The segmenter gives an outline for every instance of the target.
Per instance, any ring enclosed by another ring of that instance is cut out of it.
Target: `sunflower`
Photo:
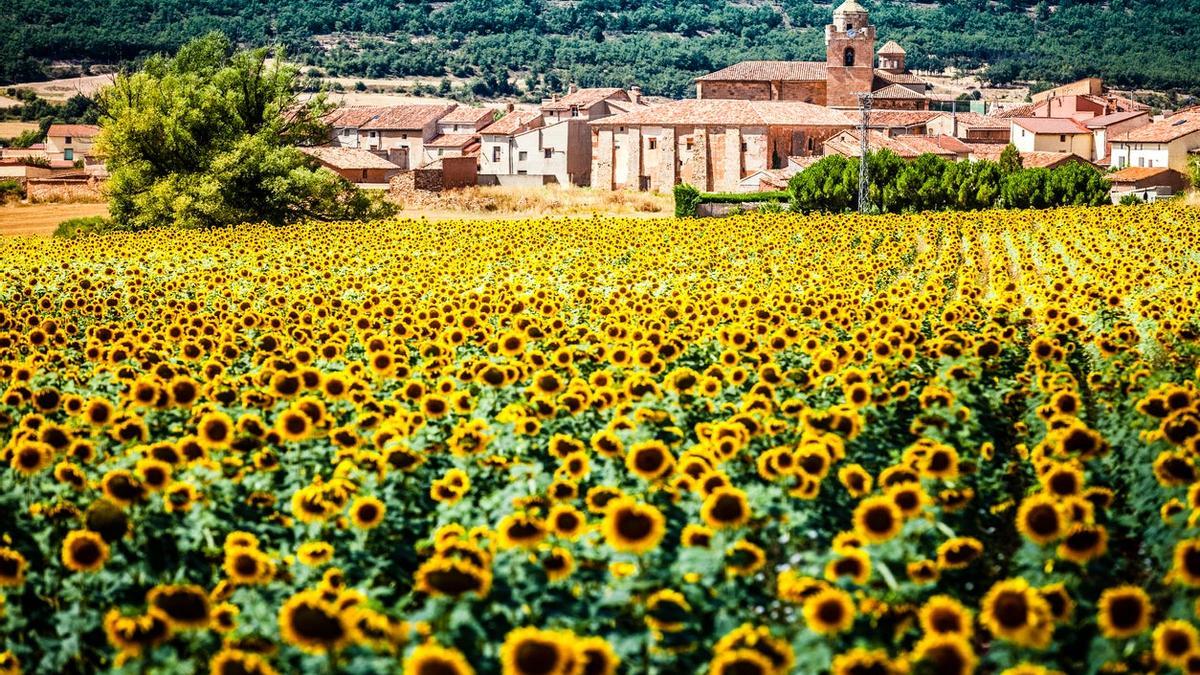
[[[542,559],[542,567],[551,582],[559,581],[571,575],[575,568],[575,563],[574,558],[570,551],[561,547],[553,547]]]
[[[499,651],[503,675],[573,675],[582,662],[577,649],[578,643],[573,635],[565,632],[544,630],[533,627],[524,627],[514,629],[508,633]]]
[[[840,589],[827,587],[820,590],[805,600],[803,607],[803,614],[808,627],[819,634],[831,635],[849,630],[853,625],[855,618],[855,607],[851,595]]]
[[[419,644],[403,662],[403,675],[474,675],[474,671],[462,653],[455,649],[442,647],[434,643]]]
[[[525,512],[521,511],[503,517],[496,528],[500,538],[500,544],[503,548],[524,547],[532,547],[539,543],[547,534],[546,524],[541,520]]]
[[[110,644],[118,648],[124,654],[136,655],[144,649],[154,647],[167,641],[173,635],[169,621],[160,613],[153,610],[141,616],[126,616],[121,614],[119,610],[113,609],[108,612],[104,619],[104,629]]]
[[[10,463],[11,469],[24,476],[31,476],[38,473],[48,467],[54,459],[54,450],[49,444],[33,441],[23,441],[12,452]]]
[[[735,528],[744,525],[749,519],[751,515],[750,509],[746,495],[742,490],[731,487],[721,487],[710,493],[705,499],[701,508],[701,515],[707,525],[713,529]]]
[[[1043,648],[1048,644],[1053,628],[1051,610],[1046,600],[1022,578],[1014,578],[995,583],[984,597],[981,606],[980,621],[995,637],[1028,647]]]
[[[853,514],[853,520],[856,532],[865,540],[871,543],[880,543],[889,540],[899,534],[903,524],[903,514],[890,498],[882,496],[864,498],[855,508]]]
[[[223,570],[230,581],[239,585],[260,584],[268,583],[274,572],[274,565],[269,557],[264,553],[253,548],[245,547],[227,547],[224,555]]]
[[[25,572],[28,565],[27,561],[21,553],[11,548],[5,547],[0,547],[0,587],[15,587],[24,584]]]
[[[324,565],[332,560],[335,552],[333,545],[327,542],[321,541],[313,541],[302,544],[297,550],[297,559],[303,564],[307,566],[314,567]]]
[[[708,671],[710,675],[771,675],[775,671],[769,659],[762,654],[752,649],[735,649],[718,653],[710,662]]]
[[[937,581],[940,575],[940,569],[938,563],[931,560],[919,560],[906,563],[906,572],[909,578],[913,583],[920,584],[924,584],[933,583]]]
[[[89,506],[84,515],[84,522],[86,529],[96,532],[108,543],[113,543],[124,537],[129,531],[129,519],[125,512],[112,502],[104,498],[98,498]]]
[[[1107,546],[1108,537],[1107,530],[1103,525],[1094,525],[1076,524],[1071,527],[1063,538],[1057,549],[1058,557],[1082,565],[1105,554]]]
[[[1059,582],[1040,587],[1039,592],[1049,605],[1052,618],[1057,622],[1065,622],[1070,616],[1074,610],[1074,602],[1063,583]]]
[[[865,550],[853,548],[843,548],[838,556],[828,562],[825,567],[824,574],[826,579],[831,582],[835,582],[845,577],[856,584],[865,584],[871,574],[871,564],[870,557]]]
[[[839,469],[838,474],[839,481],[846,489],[853,498],[860,498],[871,492],[873,480],[870,474],[860,464],[851,464]]]
[[[911,518],[921,513],[924,506],[930,501],[928,496],[918,483],[901,483],[887,488],[886,496],[892,500],[905,518]]]
[[[234,424],[232,418],[223,412],[212,411],[203,415],[198,422],[196,437],[198,442],[207,450],[214,450],[227,448],[233,440],[234,430]]]
[[[10,651],[7,650],[0,653],[0,675],[22,675],[21,663],[18,657]]]
[[[469,592],[482,599],[490,592],[492,580],[491,572],[468,560],[446,558],[439,555],[425,561],[414,574],[414,585],[418,591],[437,596],[459,597]]]
[[[1170,575],[1171,581],[1190,587],[1200,587],[1200,539],[1190,539],[1177,542],[1173,551],[1173,565]]]
[[[309,437],[312,430],[312,422],[309,416],[302,411],[293,407],[283,411],[276,419],[274,429],[284,441],[300,441]]]
[[[756,652],[766,658],[771,667],[771,672],[781,675],[785,675],[791,672],[794,661],[794,653],[791,646],[787,641],[774,636],[768,627],[744,623],[723,636],[713,647],[713,651],[718,654],[732,651],[747,650]]]
[[[199,586],[191,585],[161,585],[153,588],[147,593],[146,604],[162,613],[174,629],[204,628],[208,626],[211,616],[211,611],[208,594]]]
[[[365,496],[356,499],[350,509],[351,520],[355,526],[361,529],[371,529],[382,523],[386,512],[386,506],[381,500],[372,496]]]
[[[1098,622],[1103,635],[1111,639],[1122,639],[1132,637],[1139,634],[1148,628],[1151,618],[1152,607],[1149,597],[1142,588],[1130,585],[1123,585],[1103,590],[1098,605]]]
[[[927,634],[935,635],[948,634],[959,635],[969,640],[973,633],[973,626],[972,613],[958,601],[946,595],[937,595],[930,598],[922,607],[918,615],[922,630]]]
[[[726,550],[726,569],[731,574],[741,576],[749,576],[761,569],[766,564],[766,553],[757,545],[744,540],[739,540]]]
[[[862,648],[854,648],[847,652],[834,656],[832,663],[832,675],[891,675],[905,672],[902,668],[893,663],[886,651],[881,649],[869,650]]]
[[[212,608],[211,617],[211,625],[213,629],[221,633],[230,633],[237,625],[237,617],[239,613],[237,606],[227,602],[223,602]]]
[[[275,675],[277,671],[260,655],[245,651],[229,648],[224,648],[213,657],[210,663],[210,669],[211,675]]]
[[[587,637],[579,640],[576,646],[582,658],[582,670],[580,675],[615,675],[620,665],[620,659],[608,641],[599,637]]]
[[[1153,632],[1153,649],[1155,657],[1161,662],[1169,666],[1183,669],[1186,665],[1187,657],[1196,652],[1200,647],[1200,635],[1195,627],[1187,621],[1181,620],[1167,620],[1156,626]]]
[[[587,528],[586,516],[578,509],[568,504],[558,503],[550,510],[547,519],[550,529],[558,536],[571,540],[577,539]]]
[[[665,531],[663,515],[657,508],[649,504],[637,502],[632,497],[621,497],[609,503],[602,526],[606,542],[617,551],[641,554],[656,548],[663,536]]]
[[[318,591],[303,591],[294,595],[285,602],[278,615],[278,623],[282,639],[302,650],[311,653],[321,653],[338,650],[348,645],[352,638],[352,631],[337,607],[323,598]]]
[[[938,566],[942,569],[959,569],[967,567],[982,554],[984,547],[982,542],[972,537],[954,537],[942,543],[937,550]]]
[[[655,481],[667,475],[673,468],[675,464],[675,459],[665,444],[660,441],[653,440],[634,444],[628,450],[625,457],[625,466],[632,473],[647,481]]]
[[[671,589],[662,589],[651,595],[646,602],[645,623],[653,629],[662,632],[678,632],[684,629],[686,622],[692,618],[692,608],[686,598],[679,592]]]
[[[1043,545],[1050,543],[1062,536],[1065,525],[1059,502],[1047,494],[1035,494],[1023,500],[1016,516],[1016,527],[1021,534],[1028,539],[1038,544]]]
[[[912,660],[920,664],[927,664],[932,672],[942,675],[968,675],[974,672],[977,659],[968,639],[963,636],[955,634],[928,634],[919,641],[913,649]]]
[[[97,533],[85,530],[76,530],[68,533],[62,545],[61,558],[64,565],[73,571],[94,572],[102,568],[109,557],[109,547],[106,541]]]

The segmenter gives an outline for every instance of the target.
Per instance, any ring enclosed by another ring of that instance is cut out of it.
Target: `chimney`
[[[630,88],[628,93],[632,103],[636,105],[641,103],[642,88],[638,85],[634,85],[630,87]]]
[[[515,106],[513,102],[508,102],[505,107],[506,112],[512,112],[515,110]]]
[[[568,94],[572,94],[577,92],[578,88],[576,84],[572,83],[568,86]]]

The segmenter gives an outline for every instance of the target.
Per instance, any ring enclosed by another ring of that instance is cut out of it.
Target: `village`
[[[1132,194],[1144,202],[1175,195],[1187,186],[1189,158],[1200,152],[1200,107],[1154,113],[1148,105],[1106,88],[1100,78],[1089,78],[1033,94],[1028,103],[946,100],[931,96],[931,84],[906,68],[906,50],[894,40],[877,47],[876,30],[866,9],[855,0],[839,4],[825,30],[825,61],[744,61],[697,78],[694,99],[668,100],[644,96],[640,88],[576,88],[536,106],[473,107],[453,103],[339,107],[327,116],[331,134],[326,145],[300,148],[317,162],[359,186],[400,195],[430,194],[471,186],[530,188],[551,185],[590,187],[598,190],[668,192],[682,182],[707,192],[748,193],[783,190],[791,177],[827,155],[855,156],[885,149],[906,160],[930,153],[948,160],[996,160],[1010,143],[1019,151],[1023,166],[1052,168],[1071,162],[1090,164],[1107,173],[1114,203]],[[28,196],[98,194],[106,176],[103,160],[92,151],[98,126],[50,125],[45,141],[25,149],[0,149],[0,178],[22,181]]]

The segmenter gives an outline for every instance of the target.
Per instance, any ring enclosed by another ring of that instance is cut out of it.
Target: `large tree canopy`
[[[318,167],[294,146],[323,140],[326,130],[320,119],[327,108],[320,98],[300,103],[295,94],[296,71],[272,59],[268,49],[235,52],[226,38],[216,32],[185,45],[173,58],[151,57],[139,72],[119,75],[113,86],[103,91],[99,98],[102,131],[97,144],[112,175],[109,185],[111,215],[119,225],[135,230],[161,226],[208,227],[250,222],[285,223],[308,219],[330,220],[367,218],[386,214],[387,208],[336,174]]]

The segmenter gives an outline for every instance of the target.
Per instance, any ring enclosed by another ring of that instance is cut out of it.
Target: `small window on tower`
[[[855,65],[855,52],[853,48],[847,47],[844,52],[844,66],[851,67]]]

